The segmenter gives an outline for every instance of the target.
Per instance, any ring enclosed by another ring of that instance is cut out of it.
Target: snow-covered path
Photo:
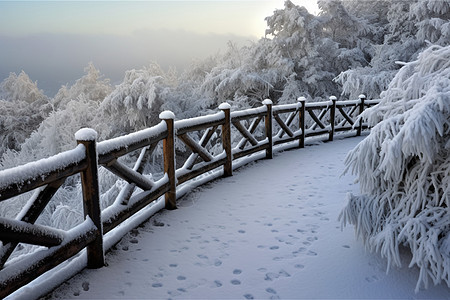
[[[346,200],[346,192],[358,193],[358,186],[352,176],[340,176],[344,168],[343,161],[347,152],[359,142],[362,138],[351,138],[277,154],[273,160],[262,160],[235,171],[234,176],[218,180],[198,188],[179,201],[179,209],[172,211],[163,211],[151,218],[149,222],[129,233],[106,257],[108,266],[97,270],[85,270],[53,292],[48,298],[148,298],[261,299],[276,298],[287,299],[310,298],[406,298],[449,299],[450,291],[444,284],[427,290],[414,293],[418,270],[407,268],[409,256],[405,253],[404,268],[392,270],[386,275],[386,262],[377,255],[366,252],[361,242],[355,240],[353,228],[348,227],[341,231],[338,215]]]

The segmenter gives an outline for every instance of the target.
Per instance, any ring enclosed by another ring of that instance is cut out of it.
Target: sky
[[[52,97],[63,84],[71,84],[83,75],[85,67],[91,62],[113,83],[120,83],[126,70],[141,68],[153,61],[158,62],[165,69],[172,65],[179,70],[185,69],[194,59],[202,59],[226,49],[227,41],[232,41],[239,45],[244,45],[263,37],[266,28],[265,17],[272,15],[273,11],[284,7],[284,0],[220,1],[216,0],[202,1],[0,1],[0,80],[6,78],[10,72],[20,73],[23,69],[30,77],[48,95]],[[292,0],[295,4],[307,7],[312,12],[317,11],[316,0]]]

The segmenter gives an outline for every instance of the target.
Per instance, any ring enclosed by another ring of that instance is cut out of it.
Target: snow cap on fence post
[[[366,95],[365,94],[361,94],[357,97],[360,99],[366,99]]]
[[[167,110],[165,111],[164,111],[159,114],[159,118],[162,120],[175,119],[175,115],[172,111],[168,110]]]
[[[338,100],[337,99],[337,97],[333,95],[329,97],[329,100],[334,101]]]
[[[262,104],[267,106],[268,105],[273,105],[273,104],[272,100],[268,99],[266,99],[262,101]]]
[[[83,129],[79,129],[75,134],[75,139],[78,141],[93,141],[97,140],[98,135],[96,131],[94,129],[90,128],[81,128]]]
[[[231,109],[231,105],[229,103],[225,102],[224,102],[220,104],[218,108],[221,110]]]

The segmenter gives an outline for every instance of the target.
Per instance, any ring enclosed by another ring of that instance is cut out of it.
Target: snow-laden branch
[[[355,225],[357,236],[363,239],[369,249],[378,251],[388,259],[389,265],[400,265],[399,245],[408,245],[413,255],[410,266],[417,265],[420,269],[420,277],[417,282],[416,291],[423,285],[427,287],[430,278],[435,285],[443,281],[449,285],[450,257],[450,138],[450,47],[432,46],[419,55],[418,60],[407,64],[400,70],[385,92],[381,93],[381,102],[376,106],[365,111],[362,116],[374,126],[369,136],[350,152],[346,159],[347,169],[358,175],[363,196],[350,195],[347,204],[340,217],[344,225],[348,223]]]

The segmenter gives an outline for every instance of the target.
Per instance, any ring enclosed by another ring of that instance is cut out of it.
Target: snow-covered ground
[[[132,231],[108,253],[106,259],[108,266],[95,270],[85,270],[55,290],[48,298],[74,298],[78,299],[97,298],[175,298],[232,299],[304,298],[437,299],[450,299],[450,290],[446,285],[432,286],[415,294],[414,290],[418,276],[418,269],[408,267],[410,257],[405,250],[403,268],[390,270],[386,275],[386,262],[376,254],[366,252],[361,242],[355,240],[353,228],[347,227],[342,230],[337,218],[349,192],[358,193],[358,186],[350,175],[340,177],[344,167],[343,161],[346,155],[362,138],[351,138],[276,154],[273,160],[261,160],[235,171],[233,176],[218,180],[198,188],[179,201],[179,209],[172,211],[163,211],[151,218],[149,222]]]

